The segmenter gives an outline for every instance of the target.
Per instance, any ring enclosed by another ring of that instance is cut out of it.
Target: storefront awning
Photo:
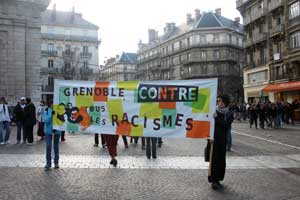
[[[287,91],[300,90],[300,81],[296,81],[294,82],[290,82],[275,84],[271,84],[267,86],[262,90],[265,92],[278,92]]]

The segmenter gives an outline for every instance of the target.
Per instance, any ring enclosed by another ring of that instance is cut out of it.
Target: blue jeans
[[[0,143],[3,142],[3,130],[7,131],[6,132],[4,140],[4,142],[7,142],[9,140],[10,132],[9,122],[7,121],[2,121],[4,122],[0,122]]]
[[[47,166],[51,167],[51,161],[52,145],[52,141],[53,135],[46,135],[46,158]],[[60,134],[54,134],[54,164],[57,165],[58,165],[59,157],[59,144]]]
[[[232,144],[232,139],[231,128],[232,127],[228,128],[227,133],[227,149],[229,149],[230,151]]]

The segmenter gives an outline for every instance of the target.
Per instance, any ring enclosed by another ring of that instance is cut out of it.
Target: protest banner
[[[116,134],[131,136],[160,137],[191,138],[213,138],[214,126],[214,121],[213,114],[216,109],[217,79],[198,79],[196,80],[149,81],[124,81],[120,82],[80,81],[55,80],[54,91],[54,105],[53,128],[59,130],[65,130],[71,132],[93,133]]]

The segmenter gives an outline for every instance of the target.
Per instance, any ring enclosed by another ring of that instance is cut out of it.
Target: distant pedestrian
[[[4,97],[1,97],[0,102],[0,145],[2,145],[9,144],[10,130],[9,124],[11,120],[10,119],[9,111],[8,108],[7,103]],[[6,132],[3,142],[3,130],[7,131]]]
[[[24,116],[24,109],[26,105],[26,101],[25,97],[21,97],[19,102],[18,103],[15,107],[13,111],[16,117],[17,133],[17,143],[15,144],[20,144],[21,140],[21,131],[23,134],[23,143],[26,143],[26,137],[24,121],[25,121]]]
[[[36,124],[36,110],[34,104],[32,103],[30,98],[26,98],[26,105],[24,109],[24,116],[25,134],[26,136],[25,143],[27,138],[28,145],[33,144],[34,139],[33,134],[34,125]]]
[[[50,170],[51,166],[52,143],[52,139],[54,139],[53,145],[54,147],[54,164],[56,169],[59,168],[59,140],[61,133],[61,131],[53,129],[53,124],[52,119],[54,114],[55,114],[53,110],[53,104],[52,100],[49,100],[47,103],[47,108],[45,109],[44,116],[44,130],[46,138],[46,163],[45,170]]]
[[[226,139],[228,128],[228,124],[226,120],[226,116],[227,116],[229,111],[228,106],[230,102],[229,97],[226,95],[222,95],[217,98],[217,109],[215,115],[214,113],[215,120],[215,124],[214,139],[209,142],[208,148],[210,148],[210,144],[213,143],[213,148],[211,164],[211,172],[209,178],[208,176],[208,181],[213,184],[212,185],[212,189],[215,189],[214,190],[223,188],[223,187],[220,182],[224,179],[226,167]]]
[[[156,137],[146,137],[146,155],[148,159],[151,159],[151,155],[153,159],[156,159],[157,158],[156,151],[156,147],[158,138]]]
[[[38,130],[37,134],[40,138],[41,136],[41,140],[44,140],[45,135],[44,130],[44,112],[46,108],[45,101],[40,101],[40,105],[37,110],[37,116],[38,126]]]
[[[95,133],[94,138],[94,147],[98,147],[99,143],[99,134],[97,133]],[[105,148],[106,147],[105,140],[103,134],[100,134],[101,138],[101,142],[102,148]]]
[[[119,136],[120,135],[115,135],[103,134],[104,136],[105,141],[110,155],[111,157],[111,159],[110,164],[114,166],[115,167],[116,167],[118,162],[117,162],[116,158],[117,154],[117,147]]]

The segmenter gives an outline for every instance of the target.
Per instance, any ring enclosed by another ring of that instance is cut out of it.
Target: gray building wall
[[[36,103],[40,100],[41,88],[39,82],[40,76],[39,76],[41,52],[40,47],[41,39],[41,35],[40,31],[41,27],[41,12],[46,9],[50,1],[51,0],[0,0],[0,7],[0,56],[0,96],[3,96],[7,98],[9,105],[13,105],[16,104],[20,97],[24,96],[32,98],[33,102]]]

